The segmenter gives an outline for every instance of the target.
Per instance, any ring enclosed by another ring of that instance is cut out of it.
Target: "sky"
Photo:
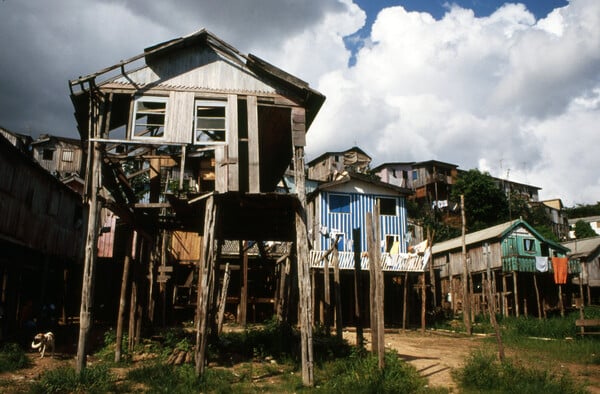
[[[67,82],[142,53],[144,48],[205,28],[244,53],[251,53],[304,80],[327,97],[307,136],[307,161],[326,151],[341,151],[357,145],[373,158],[372,167],[383,163],[437,160],[458,165],[463,170],[476,168],[493,176],[540,187],[540,200],[560,198],[566,206],[600,202],[600,155],[592,149],[600,145],[600,0],[530,0],[519,3],[485,0],[388,0],[186,0],[158,1],[96,0],[0,0],[0,127],[35,137],[42,133],[78,138]]]

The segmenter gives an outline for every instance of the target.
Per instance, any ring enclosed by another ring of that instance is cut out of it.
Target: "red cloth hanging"
[[[554,278],[555,284],[566,284],[567,282],[568,257],[552,257],[552,263],[554,274]]]

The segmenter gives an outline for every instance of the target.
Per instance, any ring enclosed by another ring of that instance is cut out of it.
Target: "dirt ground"
[[[420,374],[428,379],[430,387],[442,387],[447,388],[452,392],[457,392],[457,387],[452,377],[451,371],[462,366],[471,351],[483,345],[483,337],[474,335],[470,337],[443,331],[428,331],[424,333],[417,331],[386,330],[385,337],[386,348],[395,349],[403,359],[414,366]],[[7,393],[16,393],[23,392],[22,388],[29,382],[38,378],[43,371],[65,365],[75,367],[75,356],[72,352],[62,353],[59,348],[53,358],[48,355],[41,359],[37,353],[32,352],[28,354],[32,362],[31,367],[14,372],[0,374],[0,392]],[[559,368],[566,368],[577,378],[587,380],[589,393],[600,394],[600,366],[560,365]],[[344,336],[351,344],[355,343],[356,335],[355,331],[345,331]],[[365,331],[366,346],[370,349],[370,333]],[[89,361],[94,362],[93,357]]]
[[[386,348],[395,349],[402,359],[414,366],[422,376],[427,378],[431,387],[435,386],[448,388],[452,391],[456,389],[456,385],[451,376],[452,369],[461,367],[464,361],[470,352],[481,345],[482,337],[474,336],[470,337],[439,331],[435,333],[428,331],[423,334],[419,331],[386,330],[385,337]],[[343,337],[353,344],[356,342],[356,332],[345,331]],[[370,348],[370,342],[371,334],[367,331],[364,336],[368,350]]]

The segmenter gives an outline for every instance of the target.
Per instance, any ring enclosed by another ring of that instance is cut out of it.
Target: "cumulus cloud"
[[[442,19],[437,20],[425,13],[408,12],[402,7],[385,8],[379,13],[364,47],[360,49],[353,67],[332,71],[321,78],[319,87],[329,98],[317,120],[308,140],[311,153],[342,149],[355,142],[373,156],[376,165],[388,161],[418,161],[434,159],[457,164],[464,169],[480,167],[495,176],[541,187],[541,198],[562,198],[567,205],[598,200],[598,177],[595,173],[600,160],[588,149],[598,138],[600,67],[600,3],[593,0],[573,0],[568,6],[555,10],[539,21],[521,4],[506,4],[487,17],[476,17],[471,10],[452,5]]]

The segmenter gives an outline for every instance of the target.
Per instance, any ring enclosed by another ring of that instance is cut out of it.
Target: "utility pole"
[[[462,253],[463,273],[462,277],[463,285],[463,319],[466,331],[468,335],[472,335],[472,330],[470,316],[471,316],[470,299],[469,289],[468,282],[468,268],[467,264],[466,241],[466,226],[464,198],[464,195],[461,194],[460,198],[461,200],[461,208],[462,230]]]

